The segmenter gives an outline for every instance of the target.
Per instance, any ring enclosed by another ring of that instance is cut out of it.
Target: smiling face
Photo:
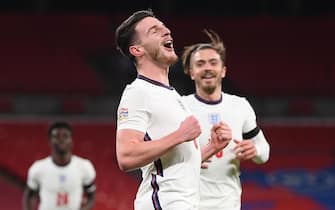
[[[177,61],[177,56],[175,53],[173,45],[173,41],[170,30],[160,21],[153,17],[146,17],[137,24],[135,28],[136,33],[135,40],[135,44],[130,47],[130,51],[135,57],[139,58],[147,59],[153,62],[157,62],[169,66],[173,64]]]
[[[196,86],[197,90],[198,90],[207,94],[211,94],[215,91],[221,91],[222,82],[222,78],[225,78],[226,69],[221,59],[219,54],[215,50],[210,48],[205,48],[207,49],[202,49],[195,52],[192,56],[190,62],[190,73],[191,79],[195,81]]]

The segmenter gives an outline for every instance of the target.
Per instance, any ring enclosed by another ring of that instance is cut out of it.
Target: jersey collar
[[[195,93],[194,95],[196,99],[203,103],[210,105],[214,105],[218,104],[222,102],[222,93],[220,99],[215,101],[209,101],[200,97],[200,96]]]
[[[174,90],[175,89],[171,86],[168,86],[162,83],[151,79],[142,75],[138,74],[137,77],[139,79],[141,79],[148,82],[153,84],[159,86],[166,88],[170,90]]]

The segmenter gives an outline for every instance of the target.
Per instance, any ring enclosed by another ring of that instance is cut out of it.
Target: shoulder
[[[75,155],[72,155],[72,160],[73,162],[79,164],[77,163],[81,164],[84,164],[91,163],[91,161],[89,159]]]
[[[72,158],[73,163],[80,167],[85,169],[89,168],[91,168],[89,169],[94,168],[93,165],[93,163],[88,159],[82,157],[76,156],[78,155],[73,155]]]
[[[148,91],[150,91],[150,89],[146,83],[142,81],[137,79],[138,80],[135,80],[130,84],[126,86],[123,92],[122,97],[123,98],[136,98],[140,97],[144,95],[148,95]]]
[[[48,157],[34,161],[34,163],[30,166],[29,171],[31,173],[35,173],[42,170],[46,167],[47,167],[52,164],[51,157]]]
[[[234,108],[236,111],[236,107],[240,112],[245,113],[246,116],[251,116],[255,115],[254,110],[250,103],[249,104],[249,100],[245,97],[224,93],[224,99],[227,103],[228,100],[229,102],[230,103],[232,108]]]
[[[37,166],[51,164],[52,162],[51,157],[49,156],[47,157],[46,157],[42,159],[35,160],[33,164],[31,165],[33,166]]]
[[[195,98],[194,94],[190,94],[188,95],[184,95],[182,96],[182,100],[187,103],[194,102],[196,98]]]
[[[151,84],[149,83],[139,79],[135,79],[132,83],[127,85],[125,89],[125,91],[144,91],[148,89],[150,86],[151,88]]]
[[[223,97],[223,101],[228,101],[234,104],[235,105],[245,105],[249,104],[248,99],[247,101],[246,97],[235,95],[227,93],[222,93]]]
[[[77,169],[79,169],[80,173],[84,176],[82,177],[89,177],[91,179],[95,179],[96,173],[93,163],[88,159],[74,155],[73,156],[73,161],[76,165]]]

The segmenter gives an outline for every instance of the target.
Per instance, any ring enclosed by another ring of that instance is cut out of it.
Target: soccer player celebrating
[[[205,160],[227,145],[231,138],[231,130],[225,123],[219,123],[211,128],[211,137],[208,145],[200,151],[197,138],[201,132],[199,124],[195,117],[190,115],[189,109],[183,102],[181,97],[169,83],[168,74],[170,66],[178,60],[174,50],[173,41],[170,30],[148,10],[136,12],[124,21],[116,30],[116,42],[120,51],[134,62],[137,70],[138,76],[131,84],[126,87],[121,98],[118,110],[116,145],[117,158],[120,169],[126,171],[141,168],[143,178],[135,199],[135,210],[198,210],[199,196],[199,181],[201,161]]]
[[[256,123],[256,117],[254,111],[248,101],[244,98],[222,92],[222,79],[226,76],[225,55],[225,48],[223,42],[215,32],[204,30],[212,42],[208,43],[199,43],[186,47],[182,56],[184,72],[190,76],[195,83],[195,93],[184,97],[185,101],[189,106],[201,125],[202,132],[199,138],[201,148],[208,143],[209,133],[211,127],[221,121],[225,121],[232,130],[233,141],[229,142],[229,145],[212,157],[210,162],[203,163],[201,171],[200,192],[201,197],[200,202],[200,210],[239,210],[241,207],[241,186],[239,177],[240,173],[239,167],[240,161],[251,160],[258,164],[266,162],[269,157],[269,145],[262,132]]]

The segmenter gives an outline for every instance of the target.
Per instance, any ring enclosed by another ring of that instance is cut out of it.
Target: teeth
[[[164,45],[165,47],[172,48],[172,40],[169,40],[165,42]]]
[[[216,76],[211,73],[207,73],[203,75],[203,78],[207,79],[215,77]]]

